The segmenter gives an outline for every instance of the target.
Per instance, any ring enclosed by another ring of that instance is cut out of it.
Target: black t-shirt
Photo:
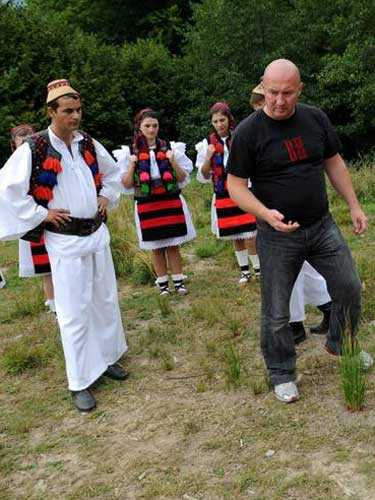
[[[278,210],[285,216],[284,222],[292,221],[297,222],[302,226],[308,226],[323,216],[328,211],[328,201],[324,173],[324,160],[333,156],[341,150],[341,143],[331,123],[323,111],[308,105],[297,104],[295,114],[286,120],[273,120],[261,110],[252,114],[241,122],[235,131],[227,165],[227,172],[242,178],[250,178],[255,196],[268,208]]]

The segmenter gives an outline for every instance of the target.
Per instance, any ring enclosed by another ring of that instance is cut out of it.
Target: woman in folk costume
[[[259,261],[256,251],[255,241],[256,231],[256,224],[255,217],[242,211],[230,198],[226,186],[226,173],[225,169],[231,143],[231,136],[236,124],[228,104],[222,102],[218,102],[210,108],[211,123],[214,130],[208,137],[196,145],[197,155],[196,165],[198,169],[197,180],[202,183],[206,183],[212,180],[214,192],[211,210],[211,226],[213,234],[219,239],[229,239],[233,241],[237,261],[241,269],[239,284],[245,284],[250,281],[251,275],[249,268],[249,260],[250,258],[255,275],[259,277],[260,271]]]
[[[189,173],[193,170],[192,162],[185,154],[185,144],[165,141],[158,137],[159,127],[158,115],[151,108],[146,108],[138,113],[135,118],[135,135],[132,150],[125,146],[114,153],[118,160],[122,174],[122,182],[127,193],[134,193],[135,203],[135,219],[140,249],[152,250],[152,262],[157,278],[156,282],[158,286],[160,295],[170,295],[168,272],[168,266],[172,276],[175,293],[182,295],[188,293],[184,283],[180,250],[180,245],[195,238],[196,234],[188,208],[184,199],[180,192],[182,187],[186,186],[190,181]]]
[[[28,277],[41,276],[43,281],[43,286],[46,299],[45,304],[51,312],[56,312],[54,298],[54,294],[50,264],[48,254],[44,242],[43,236],[38,242],[31,242],[20,239],[19,242],[19,277]],[[36,132],[33,126],[26,124],[22,124],[12,129],[10,133],[11,137],[11,148],[13,153],[26,139]]]

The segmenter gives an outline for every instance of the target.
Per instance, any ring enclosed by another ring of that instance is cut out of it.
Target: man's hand
[[[301,226],[296,222],[289,221],[288,223],[283,223],[284,215],[274,209],[268,211],[267,215],[264,219],[267,223],[273,227],[276,231],[285,232],[290,233],[288,232],[293,232]]]
[[[364,233],[368,228],[369,224],[367,216],[365,214],[362,209],[358,206],[350,210],[351,219],[352,219],[354,233],[357,235],[360,235]]]
[[[70,216],[69,218],[70,211],[65,209],[48,209],[48,213],[46,218],[43,222],[50,223],[51,223],[57,227],[64,226],[66,222],[70,222]]]
[[[107,217],[107,208],[109,201],[108,199],[103,196],[98,196],[98,210],[102,217],[105,218]]]

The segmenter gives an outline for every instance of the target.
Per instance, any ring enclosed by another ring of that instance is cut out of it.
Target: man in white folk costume
[[[39,239],[43,231],[46,247],[50,258],[55,296],[56,310],[65,358],[68,383],[75,406],[82,411],[89,411],[97,405],[90,388],[102,374],[118,381],[126,379],[128,374],[117,362],[127,349],[119,308],[115,275],[109,243],[110,239],[108,230],[104,223],[107,211],[117,205],[121,188],[118,167],[104,147],[84,132],[78,130],[82,115],[80,94],[70,86],[68,80],[56,80],[47,85],[47,112],[51,122],[49,129],[33,135],[13,153],[0,172],[0,240],[22,238],[31,241]]]

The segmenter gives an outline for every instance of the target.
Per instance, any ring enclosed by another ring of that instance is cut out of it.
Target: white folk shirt
[[[30,146],[26,143],[19,148],[15,152],[0,171],[0,239],[16,239],[40,224],[47,217],[47,211],[44,207],[37,205],[32,197],[28,194],[32,169],[31,160],[31,151]],[[55,135],[49,127],[48,132],[52,146],[61,154],[62,171],[57,176],[58,183],[53,189],[54,198],[48,203],[48,208],[64,209],[69,210],[72,217],[93,218],[97,212],[97,195],[94,180],[90,169],[79,151],[79,142],[83,137],[79,132],[75,132],[71,147],[71,154],[64,142]],[[79,256],[102,250],[109,242],[109,234],[106,226],[102,225],[96,232],[89,236],[82,237],[58,234],[46,231],[45,238],[48,254],[61,255]],[[119,169],[113,159],[101,144],[94,140],[99,170],[103,174],[100,194],[109,200],[109,208],[116,206],[119,199],[121,188]]]

